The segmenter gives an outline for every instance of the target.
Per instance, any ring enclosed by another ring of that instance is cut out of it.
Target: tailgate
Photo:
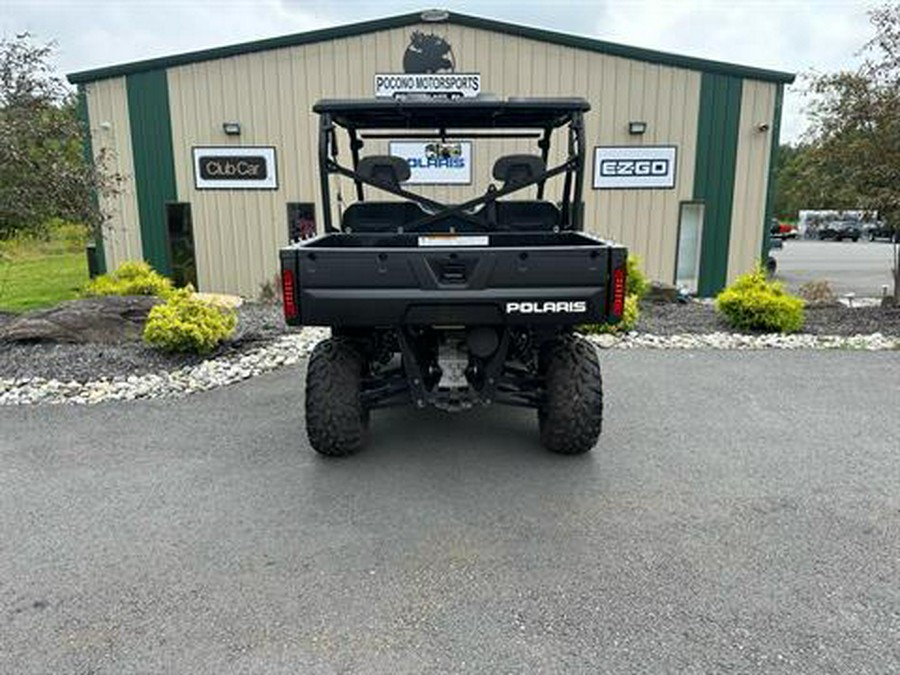
[[[619,319],[610,312],[612,270],[625,267],[625,248],[590,239],[583,245],[530,247],[526,248],[481,246],[461,247],[309,247],[301,245],[281,250],[283,276],[290,278],[292,289],[285,288],[285,297],[292,291],[296,318],[291,323],[310,325],[351,326],[383,326],[403,324],[570,324],[602,322]]]

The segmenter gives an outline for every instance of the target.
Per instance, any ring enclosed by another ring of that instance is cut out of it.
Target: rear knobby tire
[[[350,455],[359,450],[365,443],[368,425],[368,411],[362,404],[360,397],[365,360],[352,341],[340,337],[323,340],[316,345],[309,359],[306,384],[306,425],[309,442],[315,451],[321,454],[334,457]]]
[[[585,339],[574,336],[567,336],[553,341],[545,347],[542,356],[545,390],[545,397],[538,414],[541,440],[545,447],[555,453],[571,455],[580,454],[590,451],[598,441],[602,426],[603,398],[600,366],[595,347]]]

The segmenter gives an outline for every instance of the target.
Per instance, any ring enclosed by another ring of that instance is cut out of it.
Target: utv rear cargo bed
[[[380,234],[328,234],[281,250],[282,271],[290,277],[298,311],[295,317],[288,316],[289,323],[305,325],[356,326],[487,324],[575,324],[607,321],[610,304],[611,271],[624,266],[625,249],[583,233],[525,233],[520,232],[454,235]]]

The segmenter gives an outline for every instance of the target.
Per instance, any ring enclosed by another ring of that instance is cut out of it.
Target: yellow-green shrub
[[[730,286],[719,294],[715,304],[717,311],[723,314],[732,327],[742,330],[756,330],[780,332],[792,332],[800,329],[804,323],[804,301],[784,291],[783,285],[776,281],[769,281],[763,268],[759,266],[755,271],[741,276]]]
[[[640,258],[630,253],[627,258],[626,279],[626,291],[627,295],[634,295],[638,301],[649,291],[649,283],[644,274],[640,268]]]
[[[114,295],[152,295],[165,298],[171,293],[173,288],[171,280],[158,273],[147,263],[143,261],[125,261],[116,270],[110,273],[98,276],[87,283],[84,289],[84,293],[91,296]]]
[[[634,329],[639,318],[640,313],[638,296],[632,294],[626,296],[623,311],[623,315],[621,321],[616,324],[587,324],[579,327],[579,331],[584,333],[595,334],[611,333],[612,334],[628,332]]]
[[[145,342],[154,347],[166,351],[192,352],[202,354],[209,353],[222,341],[232,335],[237,323],[236,313],[231,309],[216,305],[194,298],[192,287],[171,291],[166,302],[155,306],[150,310],[143,334]]]

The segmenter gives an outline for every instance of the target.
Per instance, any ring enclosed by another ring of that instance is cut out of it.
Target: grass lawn
[[[31,259],[0,262],[0,310],[17,312],[42,307],[49,307],[62,301],[75,298],[79,288],[89,279],[85,252],[79,253],[66,253]]]
[[[62,225],[52,230],[49,239],[43,240],[24,238],[0,241],[0,311],[19,312],[36,308],[52,306],[62,301],[78,297],[78,291],[88,279],[87,259],[84,247],[85,237],[83,230],[71,225]]]

